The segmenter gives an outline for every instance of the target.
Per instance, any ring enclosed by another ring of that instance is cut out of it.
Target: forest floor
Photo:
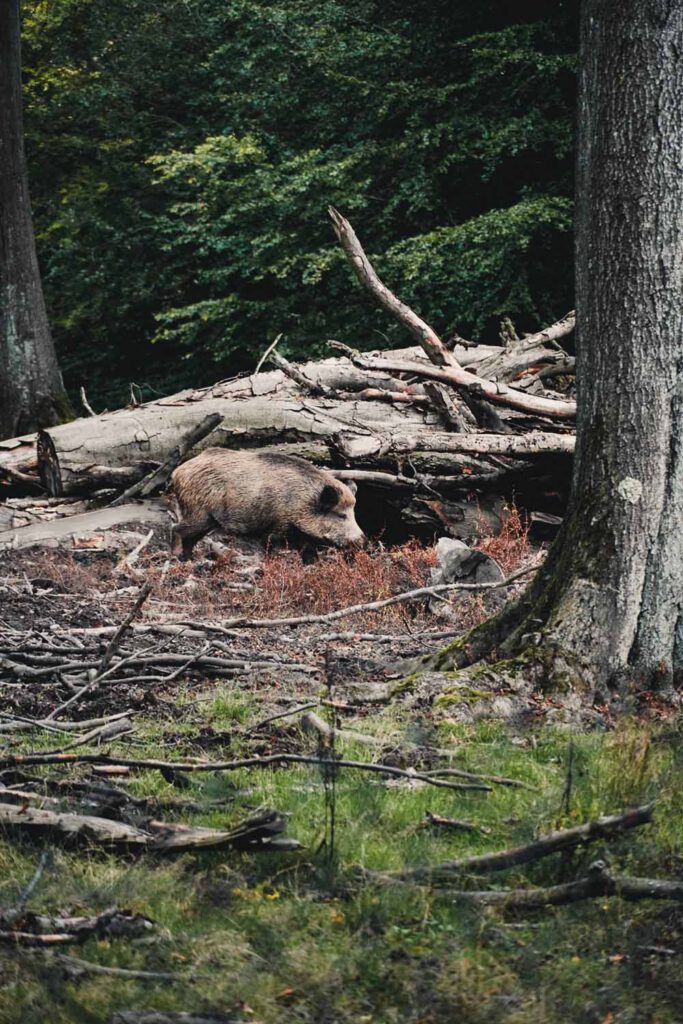
[[[197,825],[226,831],[267,810],[279,812],[277,832],[254,844],[187,845],[181,852],[101,843],[92,821],[68,833],[53,821],[39,832],[16,820],[0,833],[0,1024],[195,1021],[436,1024],[451,1022],[570,1022],[674,1024],[683,1020],[683,905],[672,901],[627,901],[618,893],[534,910],[462,898],[461,891],[533,890],[581,879],[598,858],[623,875],[677,880],[683,875],[683,758],[677,708],[644,693],[619,718],[574,696],[500,691],[485,677],[464,687],[449,674],[414,675],[411,661],[487,616],[492,598],[455,596],[448,609],[422,601],[294,627],[211,629],[217,621],[319,615],[429,584],[435,552],[416,543],[348,555],[333,552],[307,564],[294,551],[272,551],[263,560],[231,547],[212,560],[170,565],[162,538],[154,537],[131,568],[121,562],[131,543],[118,552],[30,550],[5,554],[0,575],[0,805],[107,819],[146,833],[193,836]],[[654,801],[652,823],[491,874],[463,866],[436,886],[420,875],[393,880],[390,874],[531,843],[536,837]],[[539,558],[514,515],[500,536],[480,542],[509,573]],[[101,661],[114,628],[124,620],[145,580],[154,588],[103,675]],[[132,924],[113,928],[103,917],[64,938],[66,917],[92,918],[113,909],[136,916]],[[59,724],[98,720],[108,719],[91,738]],[[164,634],[142,629],[151,622],[179,627]],[[386,770],[333,766],[338,758]],[[338,730],[332,741],[320,731],[319,721]],[[272,761],[240,767],[232,762],[259,758]]]

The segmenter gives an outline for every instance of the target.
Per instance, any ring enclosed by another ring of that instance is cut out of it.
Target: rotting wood
[[[174,853],[207,848],[233,848],[252,851],[263,850],[292,850],[301,847],[297,841],[282,835],[286,826],[286,818],[277,811],[269,810],[259,811],[227,830],[159,821],[148,822],[145,829],[112,818],[61,812],[0,802],[0,828],[42,837],[76,839],[110,848],[161,853]]]

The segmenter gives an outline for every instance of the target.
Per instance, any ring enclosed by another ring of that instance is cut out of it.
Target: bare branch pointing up
[[[431,361],[441,369],[438,375],[433,372],[432,377],[455,387],[474,391],[479,397],[528,412],[564,418],[574,417],[576,410],[576,402],[541,398],[525,394],[514,388],[485,379],[464,369],[453,354],[448,350],[435,331],[411,309],[394,295],[381,281],[364,251],[350,223],[335,209],[330,206],[328,210],[338,239],[353,268],[357,278],[383,308],[408,330],[421,346]]]

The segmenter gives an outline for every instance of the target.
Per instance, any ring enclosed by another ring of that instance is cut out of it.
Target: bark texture
[[[649,685],[683,679],[683,305],[681,298],[683,267],[683,4],[668,0],[584,0],[582,16],[578,128],[576,250],[577,284],[577,439],[569,512],[544,569],[520,603],[473,633],[468,640],[431,660],[440,667],[467,664],[495,648],[505,655],[536,662],[549,685]]]
[[[19,0],[1,0],[0,10],[0,437],[11,437],[39,426],[49,426],[67,419],[69,410],[49,328],[36,253],[29,197],[24,146],[22,108]]]
[[[683,4],[666,0],[586,0],[582,21],[579,117],[576,246],[578,327],[577,350],[578,422],[572,520],[564,545],[572,554],[567,566],[560,549],[555,560],[562,590],[554,615],[567,640],[583,649],[603,677],[621,673],[627,666],[644,680],[683,666],[680,630],[683,605],[683,305],[680,300],[683,271]]]

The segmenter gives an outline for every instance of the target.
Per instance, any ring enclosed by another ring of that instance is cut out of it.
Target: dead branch
[[[428,810],[426,810],[424,820],[417,826],[422,829],[433,828],[460,831],[478,832],[484,834],[489,834],[491,829],[471,822],[435,814]]]
[[[488,380],[461,368],[456,368],[451,365],[432,365],[422,362],[411,362],[407,360],[366,356],[334,341],[331,346],[340,351],[344,351],[356,366],[366,369],[377,369],[380,362],[385,369],[394,372],[409,374],[423,379],[432,380],[458,388],[463,387],[478,398],[485,398],[493,403],[511,407],[527,413],[563,419],[573,419],[576,414],[576,403],[572,401],[564,401],[533,396],[504,384]]]
[[[461,402],[460,408],[456,403],[452,394],[445,386],[432,381],[425,381],[424,390],[434,406],[444,419],[448,428],[458,433],[467,433],[476,428],[477,422],[476,418],[465,404]]]
[[[109,504],[111,508],[124,504],[134,497],[148,497],[163,486],[188,452],[212,433],[220,424],[223,418],[219,413],[215,412],[205,417],[202,421],[186,433],[178,445],[174,447],[166,459],[161,465],[123,492]]]
[[[321,382],[310,379],[295,365],[290,362],[274,349],[266,355],[272,363],[292,380],[314,396],[323,397],[338,396],[338,391]]]
[[[134,603],[107,646],[98,667],[96,677],[103,675],[107,669],[128,628],[137,615],[152,591],[153,587],[151,582],[146,581],[141,587]]]
[[[498,785],[533,790],[533,787],[519,780],[495,775],[468,772],[464,770],[451,767],[442,767],[424,773],[431,776],[454,776],[464,778],[477,779]]]
[[[572,332],[575,326],[575,313],[572,311],[559,321],[542,331],[529,335],[523,339],[511,336],[504,338],[505,343],[500,353],[494,353],[482,360],[477,369],[478,375],[494,380],[503,382],[512,380],[531,366],[544,365],[554,366],[566,363],[569,357],[556,340]]]
[[[167,771],[192,772],[227,771],[292,764],[329,765],[329,760],[309,755],[284,753],[253,757],[223,762],[196,761],[170,762],[161,760],[114,757],[98,754],[13,754],[0,758],[0,769],[52,764],[89,764],[103,766],[123,767]],[[345,768],[407,779],[413,782],[424,782],[434,786],[459,791],[492,791],[490,786],[477,783],[452,783],[412,770],[374,763],[339,759],[334,762],[336,767]]]
[[[631,902],[653,899],[683,902],[683,882],[615,875],[609,870],[603,861],[597,861],[590,865],[587,876],[573,882],[547,887],[511,890],[472,891],[466,890],[454,891],[449,889],[449,897],[460,902],[471,903],[481,906],[494,906],[509,910],[527,911],[532,910],[541,910],[548,906],[560,906],[588,899],[616,896]]]
[[[84,386],[81,386],[79,392],[82,406],[85,410],[86,414],[91,417],[95,417],[97,415],[92,408],[89,403]]]
[[[66,972],[73,977],[79,977],[85,974],[94,974],[113,977],[119,977],[142,980],[163,980],[178,983],[185,983],[193,981],[201,976],[194,973],[190,975],[165,972],[113,967],[98,964],[78,958],[58,953],[55,957],[56,962],[65,968]],[[165,1016],[168,1021],[173,1020],[173,1015],[153,1014],[141,1015],[138,1019],[143,1020],[145,1016],[162,1021]],[[117,1014],[114,1019],[122,1021],[127,1018],[128,1014]],[[191,1020],[196,1018],[191,1015]]]
[[[152,539],[154,535],[154,531],[150,530],[147,534],[127,555],[122,558],[113,571],[117,573],[128,570],[132,570],[141,553]],[[139,573],[133,570],[133,574],[139,577]]]
[[[32,835],[58,837],[98,844],[107,848],[134,851],[150,850],[159,853],[170,853],[207,848],[232,848],[246,850],[291,850],[301,847],[298,841],[282,836],[286,826],[286,819],[279,812],[271,810],[259,811],[231,829],[218,829],[159,821],[150,821],[145,829],[118,820],[90,815],[57,812],[43,808],[26,807],[8,803],[0,803],[0,824],[2,828]]]
[[[33,946],[50,946],[84,942],[91,937],[102,939],[113,936],[139,937],[152,929],[154,925],[148,918],[112,907],[98,914],[88,917],[52,917],[33,913],[28,911],[0,913],[0,942]]]
[[[431,885],[446,885],[468,873],[485,873],[505,870],[518,865],[530,863],[560,851],[574,848],[601,839],[611,838],[627,830],[651,822],[654,805],[645,805],[620,815],[606,816],[576,827],[549,833],[526,845],[501,851],[449,861],[434,865],[381,873],[369,873],[368,877],[384,880],[408,882]]]
[[[507,587],[529,573],[537,570],[538,565],[531,565],[518,570],[499,582],[475,584],[452,583],[446,584],[436,584],[404,592],[385,599],[347,607],[324,614],[272,619],[252,619],[240,618],[228,619],[216,624],[220,629],[266,628],[286,626],[294,627],[309,624],[334,621],[350,615],[374,611],[399,603],[456,591],[479,592]],[[180,620],[172,624],[202,628],[201,624],[188,620]],[[209,629],[215,628],[213,624],[205,623],[203,628]]]
[[[328,741],[344,740],[370,746],[380,746],[384,743],[376,737],[349,730],[343,730],[332,727],[315,713],[309,711],[302,715],[300,724],[305,731],[314,733]]]
[[[348,458],[366,458],[374,454],[391,452],[401,454],[418,451],[461,453],[477,457],[494,455],[531,457],[541,455],[572,454],[576,440],[572,434],[533,431],[521,435],[473,433],[434,433],[431,438],[409,437],[394,433],[390,435],[379,433],[369,437],[341,433],[336,436],[336,444],[340,452]]]
[[[128,710],[107,716],[76,722],[53,721],[48,719],[34,719],[23,717],[12,712],[0,712],[0,717],[9,720],[0,724],[0,732],[19,731],[29,730],[35,728],[57,733],[70,732],[79,732],[85,729],[90,729],[126,718],[136,712]]]
[[[167,1011],[137,1011],[121,1011],[113,1015],[108,1024],[238,1024],[234,1016],[228,1016],[221,1013],[211,1012],[202,1012],[198,1013]]]
[[[495,384],[464,369],[430,326],[386,287],[376,273],[362,247],[350,223],[332,206],[328,210],[338,239],[351,264],[358,279],[382,307],[409,331],[422,347],[434,366],[434,373],[423,375],[459,388],[474,390],[480,397],[529,412],[566,418],[576,416],[576,403],[549,400],[523,394],[502,384]],[[386,368],[397,370],[396,364]],[[418,372],[414,369],[406,372]]]
[[[38,865],[34,874],[29,882],[22,891],[13,909],[10,913],[19,915],[24,909],[27,903],[40,881],[45,870],[51,862],[52,856],[52,850],[48,847],[43,850]]]
[[[365,253],[350,223],[334,208],[330,206],[328,210],[337,237],[354,270],[359,281],[389,314],[406,328],[437,366],[459,366],[457,359],[446,347],[433,329],[409,307],[400,300],[383,284]]]

